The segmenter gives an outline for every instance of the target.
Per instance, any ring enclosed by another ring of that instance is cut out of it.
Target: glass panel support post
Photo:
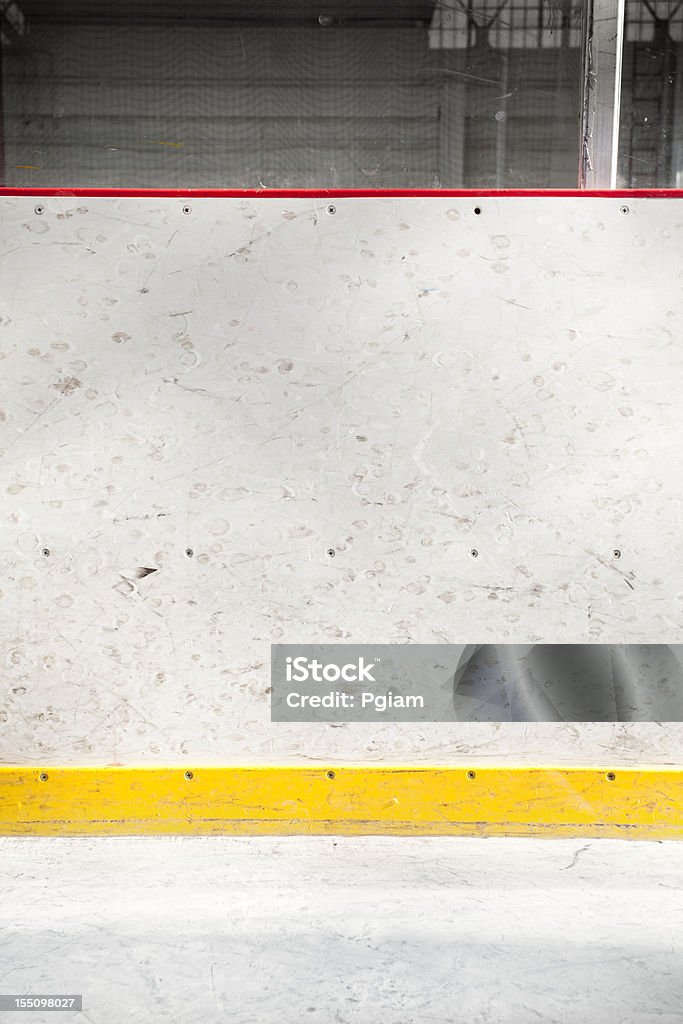
[[[579,187],[585,189],[615,189],[617,180],[617,168],[625,10],[625,0],[586,0],[583,13],[583,97],[580,136]]]

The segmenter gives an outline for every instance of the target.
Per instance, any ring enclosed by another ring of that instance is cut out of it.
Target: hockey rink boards
[[[674,198],[514,197],[75,197],[49,195],[0,198],[0,428],[5,679],[0,706],[4,763],[29,763],[45,757],[67,764],[140,761],[321,758],[449,760],[472,756],[667,761],[680,749],[683,727],[599,723],[501,728],[488,724],[414,726],[409,723],[317,729],[269,722],[270,643],[676,643],[683,613],[681,514],[683,351],[680,345],[682,203]]]

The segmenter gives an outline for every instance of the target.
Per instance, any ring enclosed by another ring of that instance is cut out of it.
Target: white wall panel
[[[511,758],[517,760],[676,760],[683,737],[681,725],[280,725],[269,723],[269,646],[271,642],[680,643],[683,606],[681,519],[683,358],[680,302],[682,205],[674,200],[616,199],[500,198],[336,198],[332,215],[324,199],[191,199],[150,199],[21,198],[1,200],[0,451],[2,515],[0,760],[76,762],[214,760]]]

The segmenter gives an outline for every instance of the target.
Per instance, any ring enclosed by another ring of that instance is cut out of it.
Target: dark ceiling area
[[[411,25],[429,24],[437,0],[322,0],[314,3],[309,0],[248,0],[186,0],[182,3],[177,0],[16,0],[29,23],[121,25],[238,23],[242,25],[318,25],[322,27],[342,27],[346,25],[383,26],[401,24]]]

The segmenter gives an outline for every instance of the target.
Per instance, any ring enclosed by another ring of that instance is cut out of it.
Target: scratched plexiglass
[[[466,5],[458,0],[289,0],[285,2],[196,0],[193,4],[155,0],[22,0],[21,5],[3,5],[5,184],[9,186],[335,188],[576,187],[581,89],[581,0],[550,4],[547,0],[477,0]]]
[[[683,44],[683,6],[675,0],[627,0],[621,99],[619,183],[624,188],[683,187],[683,59],[680,55]]]

